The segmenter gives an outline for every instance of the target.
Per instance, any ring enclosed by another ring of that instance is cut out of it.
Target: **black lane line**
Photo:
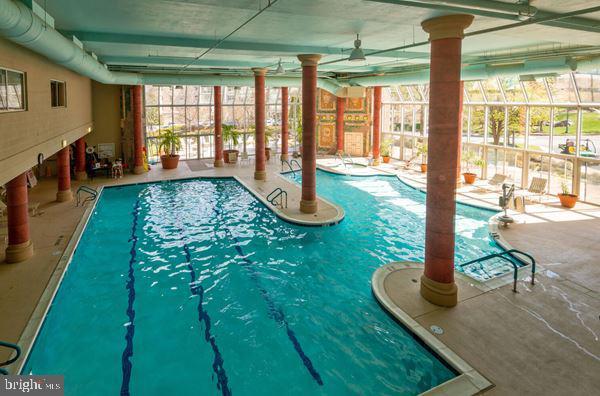
[[[317,383],[322,386],[323,382],[321,377],[308,356],[307,356],[302,347],[294,332],[287,321],[281,308],[277,306],[266,289],[263,288],[260,283],[259,275],[253,266],[253,262],[246,257],[241,247],[239,239],[235,237],[227,230],[236,242],[235,248],[243,260],[245,264],[241,265],[250,273],[250,278],[254,281],[255,285],[259,290],[268,307],[269,317],[276,321],[279,325],[283,325],[285,327],[287,335],[306,368]]]
[[[221,391],[224,396],[229,396],[232,394],[228,384],[228,378],[224,366],[223,367],[224,360],[216,343],[215,337],[211,333],[211,320],[208,312],[203,309],[203,305],[204,289],[202,285],[196,283],[197,278],[195,270],[191,262],[191,254],[188,245],[184,243],[183,247],[186,258],[187,267],[190,272],[190,287],[192,295],[199,296],[197,308],[198,314],[198,319],[200,323],[204,322],[205,328],[204,335],[205,341],[210,344],[214,354],[214,358],[212,366],[213,370],[217,377],[217,388]]]
[[[135,329],[134,318],[135,320],[135,312],[133,308],[135,297],[135,287],[134,264],[136,261],[136,249],[138,238],[135,233],[137,226],[140,207],[140,200],[138,199],[135,204],[134,209],[132,213],[133,217],[133,221],[131,233],[131,237],[128,242],[133,242],[130,251],[130,256],[128,274],[126,285],[128,292],[128,306],[126,311],[129,321],[125,335],[126,345],[122,354],[122,382],[120,394],[123,396],[130,396],[129,386],[131,377],[131,371],[132,367],[131,358],[133,354],[133,340]]]

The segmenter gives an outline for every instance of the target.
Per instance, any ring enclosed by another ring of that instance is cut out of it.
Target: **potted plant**
[[[421,172],[424,173],[427,171],[427,155],[428,147],[426,143],[418,143],[417,146],[417,155],[421,157],[421,162],[420,166],[421,168]]]
[[[390,161],[390,155],[392,143],[393,143],[391,139],[385,139],[381,147],[381,155],[384,163],[389,163]]]
[[[464,180],[466,184],[473,184],[477,178],[477,174],[470,172],[470,166],[473,165],[478,167],[482,167],[485,163],[483,159],[479,157],[472,151],[467,151],[463,158],[466,164],[466,171],[463,175]]]
[[[180,137],[170,128],[167,128],[159,132],[158,143],[159,151],[164,153],[161,157],[161,161],[163,169],[173,169],[177,168],[180,156],[175,153],[180,149],[181,145]]]
[[[568,208],[572,208],[575,206],[578,199],[578,195],[570,193],[569,187],[567,183],[563,182],[561,185],[562,191],[563,192],[558,194],[559,199],[562,206]]]
[[[222,124],[222,130],[223,138],[228,144],[229,149],[223,150],[223,157],[225,163],[236,163],[238,158],[239,152],[238,150],[231,148],[233,147],[237,147],[239,143],[240,132],[236,129],[234,125]]]

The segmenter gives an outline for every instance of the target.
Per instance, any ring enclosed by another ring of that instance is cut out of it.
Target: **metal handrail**
[[[347,158],[348,158],[349,162],[353,165],[355,164],[351,156],[347,153],[345,153]]]
[[[76,193],[77,197],[77,201],[76,206],[82,205],[86,203],[86,202],[90,202],[96,199],[98,194],[97,190],[94,189],[90,187],[84,185],[79,187]],[[84,192],[89,194],[91,194],[82,201],[81,200],[81,193]]]
[[[285,208],[289,207],[288,206],[288,196],[286,191],[279,187],[277,187],[277,188],[267,195],[267,201],[276,206],[275,200],[279,197],[281,197],[281,201],[280,204],[283,209],[284,206],[284,201],[285,203]]]
[[[347,165],[341,153],[338,153],[337,155],[345,169],[347,169]]]
[[[0,346],[12,349],[15,351],[15,356],[5,361],[0,363],[0,367],[8,365],[13,363],[18,360],[21,355],[21,349],[18,345],[2,341],[0,341]],[[5,369],[0,368],[0,374],[4,375],[8,375],[9,374],[7,370]]]
[[[294,179],[296,177],[296,173],[292,167],[291,162],[287,160],[283,159],[281,159],[281,161],[282,173],[284,170],[284,164],[287,164],[290,170],[293,174]]]
[[[532,269],[531,284],[535,286],[535,276],[536,262],[534,258],[529,254],[519,250],[515,249],[511,249],[506,251],[481,257],[477,259],[457,265],[462,268],[469,265],[476,263],[485,261],[494,258],[500,258],[509,262],[513,265],[514,270],[513,283],[513,292],[517,292],[517,286],[518,270],[519,266],[512,260],[506,256],[512,257],[514,259],[521,261],[521,260],[513,255],[513,253],[525,256],[531,260]]]
[[[296,159],[293,159],[289,161],[290,165],[290,169],[292,164],[293,166],[294,162],[298,167],[297,171],[298,170],[302,170],[302,166],[301,165]]]

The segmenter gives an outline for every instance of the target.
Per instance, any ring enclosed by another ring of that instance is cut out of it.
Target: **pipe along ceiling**
[[[76,38],[69,40],[52,27],[47,25],[23,3],[10,0],[0,0],[0,35],[45,57],[73,71],[104,84],[139,85],[164,84],[168,85],[243,86],[254,86],[254,76],[237,76],[213,74],[194,74],[190,73],[164,74],[119,72],[111,71],[92,54],[87,52]],[[572,58],[564,57],[504,65],[468,65],[463,67],[461,79],[466,80],[479,80],[500,75],[512,75],[558,73],[576,70],[583,71],[597,69],[600,65],[600,57],[575,62]],[[429,68],[417,71],[403,73],[339,79],[329,78],[319,78],[317,82],[319,87],[336,95],[344,86],[352,85],[368,87],[369,86],[425,83],[429,82]],[[268,87],[301,87],[301,77],[269,76],[265,82]]]

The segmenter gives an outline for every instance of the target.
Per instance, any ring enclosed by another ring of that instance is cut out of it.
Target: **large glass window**
[[[486,111],[485,106],[472,106],[470,110],[470,142],[477,143],[483,143],[485,130],[486,118]]]
[[[171,129],[180,135],[182,144],[179,154],[185,159],[210,158],[214,156],[214,109],[213,100],[214,86],[152,86],[145,86],[145,118],[148,153],[150,161],[158,161],[157,139],[162,130]],[[233,147],[232,142],[224,142],[225,147],[239,150],[252,155],[254,151],[254,89],[250,87],[222,87],[222,120],[224,124],[234,125],[241,135],[237,147]],[[281,114],[281,90],[277,88],[268,88],[266,92],[266,127],[269,137],[269,145],[276,150],[280,147]],[[298,147],[297,137],[299,126],[298,118],[300,102],[298,88],[289,88],[290,114],[290,147]]]
[[[582,161],[580,169],[580,180],[579,193],[580,199],[590,202],[594,202],[596,203],[600,202],[600,163],[594,162]]]
[[[554,108],[554,115],[552,137],[553,135],[553,152],[562,154],[575,155],[577,154],[576,139],[578,120],[578,112],[577,108],[567,107],[562,108]]]
[[[486,165],[482,176],[492,177],[494,173],[505,173],[516,184],[528,187],[533,177],[542,177],[548,181],[548,193],[555,194],[559,192],[563,183],[580,194],[580,199],[600,204],[600,74],[567,73],[558,75],[536,75],[506,76],[480,81],[465,81],[462,122],[462,152],[478,150],[484,158]],[[388,130],[398,135],[402,150],[402,159],[412,158],[416,140],[427,124],[427,110],[428,90],[427,85],[418,85],[390,87],[390,96],[394,98],[393,105],[386,114],[390,121]],[[528,176],[528,180],[521,180],[525,169]],[[417,106],[423,106],[424,110],[419,110]],[[574,167],[580,167],[576,173]]]
[[[490,106],[488,112],[488,144],[499,146],[503,146],[505,141],[506,128],[507,110],[505,106]]]
[[[579,94],[580,101],[583,103],[596,103],[600,102],[600,75],[596,74],[587,74],[575,73],[574,75],[577,87]]]
[[[550,107],[529,107],[529,134],[528,149],[535,151],[549,152],[550,146],[550,141],[552,118],[552,112]]]

